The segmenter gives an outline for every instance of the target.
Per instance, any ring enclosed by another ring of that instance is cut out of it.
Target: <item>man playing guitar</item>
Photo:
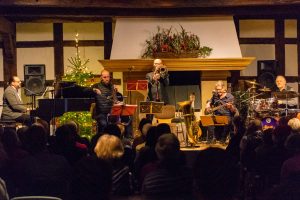
[[[230,131],[232,126],[231,124],[231,120],[233,116],[238,115],[238,111],[234,105],[234,97],[232,94],[228,93],[223,82],[224,81],[218,81],[215,85],[215,90],[213,91],[213,95],[211,99],[207,101],[207,103],[205,109],[205,114],[210,114],[222,116],[227,116],[228,118],[229,124],[224,126],[216,126],[214,129],[214,134],[217,141],[218,139],[221,143],[225,143],[227,137]]]

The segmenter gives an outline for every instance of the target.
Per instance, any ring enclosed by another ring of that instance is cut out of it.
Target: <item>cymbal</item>
[[[258,89],[259,91],[264,92],[271,92],[271,89],[269,88],[261,88],[263,89]]]
[[[293,91],[284,91],[280,92],[273,92],[272,95],[279,99],[283,99],[292,98],[298,97],[299,95],[297,92]]]
[[[253,85],[259,85],[259,86],[261,85],[254,80],[254,81],[245,80],[245,82]]]

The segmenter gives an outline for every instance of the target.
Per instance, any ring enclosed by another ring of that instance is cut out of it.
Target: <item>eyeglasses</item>
[[[102,76],[102,78],[110,78],[110,76]]]

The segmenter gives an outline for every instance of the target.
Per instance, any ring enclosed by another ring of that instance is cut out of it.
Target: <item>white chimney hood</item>
[[[181,31],[180,25],[188,32],[198,35],[200,39],[201,46],[208,46],[214,49],[213,50],[209,58],[240,58],[242,57],[237,35],[233,19],[231,16],[223,16],[221,17],[208,17],[186,18],[117,18],[116,23],[113,40],[113,43],[111,55],[111,59],[140,59],[145,47],[145,41],[155,34],[158,26],[165,29],[174,28],[173,31],[177,30]]]

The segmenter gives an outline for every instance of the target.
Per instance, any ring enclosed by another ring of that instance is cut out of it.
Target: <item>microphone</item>
[[[38,95],[36,93],[25,87],[23,87],[25,91],[26,89],[30,94],[31,95]]]
[[[41,98],[45,98],[44,97],[49,88],[48,85],[45,90],[41,96]]]

